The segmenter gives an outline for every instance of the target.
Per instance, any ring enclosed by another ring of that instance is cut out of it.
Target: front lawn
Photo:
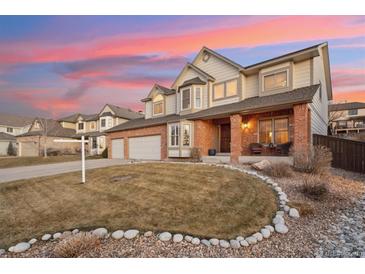
[[[77,161],[81,159],[81,155],[64,155],[62,156],[48,156],[47,158],[41,157],[11,157],[1,158],[0,156],[0,169],[3,168],[7,168],[23,166],[39,165],[43,164],[47,164],[64,162],[73,161]],[[96,159],[101,158],[100,156],[88,156],[87,159]]]
[[[39,237],[47,232],[53,233],[77,228],[86,229],[102,226],[112,230],[136,228],[142,231],[150,230],[178,232],[204,237],[230,238],[240,235],[246,236],[270,223],[277,208],[275,195],[271,189],[257,179],[239,172],[217,167],[197,165],[153,163],[117,166],[87,171],[87,181],[85,185],[79,183],[79,173],[72,173],[0,184],[0,248],[35,237]]]

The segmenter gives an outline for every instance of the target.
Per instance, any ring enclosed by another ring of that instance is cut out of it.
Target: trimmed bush
[[[7,155],[10,156],[16,156],[16,154],[17,154],[12,142],[9,142],[9,144],[7,150]]]
[[[101,155],[103,158],[108,158],[108,148],[105,148]]]
[[[264,168],[263,171],[266,175],[279,178],[290,177],[293,175],[292,172],[291,166],[287,163],[283,162],[278,162],[276,163],[272,163],[271,165]]]
[[[96,236],[89,233],[81,232],[78,234],[64,239],[56,245],[53,252],[56,257],[67,258],[75,258],[79,257],[83,254],[92,250],[94,250],[100,246],[100,239]]]

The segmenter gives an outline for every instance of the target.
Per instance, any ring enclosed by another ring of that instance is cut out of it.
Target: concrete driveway
[[[29,166],[0,169],[0,183],[18,180],[24,179],[28,179],[38,177],[54,175],[71,172],[80,171],[80,178],[81,176],[81,161],[73,161],[71,162],[58,163],[52,164],[48,164]],[[92,169],[113,166],[117,165],[126,164],[130,161],[119,159],[96,159],[94,160],[86,160],[86,169]],[[87,179],[87,172],[86,177]]]

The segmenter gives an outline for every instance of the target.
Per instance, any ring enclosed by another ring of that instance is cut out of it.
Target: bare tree
[[[344,116],[345,116],[345,111],[341,110],[343,111],[332,111],[329,113],[328,122],[328,126],[330,129],[332,134],[334,133],[333,130],[333,124],[332,126],[333,122],[334,122],[338,119]]]

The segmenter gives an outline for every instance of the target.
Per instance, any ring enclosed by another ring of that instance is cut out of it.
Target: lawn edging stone
[[[256,177],[269,186],[276,194],[279,209],[273,219],[271,224],[266,225],[257,232],[246,238],[242,236],[238,236],[234,239],[221,239],[211,238],[210,240],[204,239],[200,240],[199,238],[189,235],[177,234],[173,234],[167,231],[157,234],[158,240],[166,242],[179,243],[185,240],[185,241],[194,245],[199,245],[201,244],[208,248],[214,246],[219,246],[222,248],[232,248],[237,249],[241,247],[247,247],[268,238],[275,232],[282,234],[286,234],[289,230],[285,223],[285,214],[295,219],[299,218],[299,213],[297,209],[289,207],[287,204],[289,201],[288,197],[273,179],[267,176],[259,174],[257,171],[247,169],[240,166],[235,166],[224,164],[198,163],[179,162],[179,164],[185,164],[204,165],[220,167],[241,172],[248,175]],[[128,239],[132,239],[138,236],[140,232],[135,229],[130,229],[125,231],[121,230],[116,230],[111,234],[112,238],[118,240],[123,238]],[[10,252],[23,252],[29,249],[37,240],[36,238],[32,238],[29,242],[22,242],[10,247],[8,250]],[[78,234],[81,230],[75,229],[71,231],[57,232],[53,234],[53,240],[57,240]],[[98,228],[88,232],[100,238],[106,238],[110,236],[106,228]],[[52,239],[52,234],[44,234],[41,238],[42,241],[47,241]],[[154,234],[152,231],[147,231],[141,236],[150,237]],[[130,164],[146,163],[150,163],[147,161],[133,162]],[[1,251],[0,256],[6,251],[0,248]]]

